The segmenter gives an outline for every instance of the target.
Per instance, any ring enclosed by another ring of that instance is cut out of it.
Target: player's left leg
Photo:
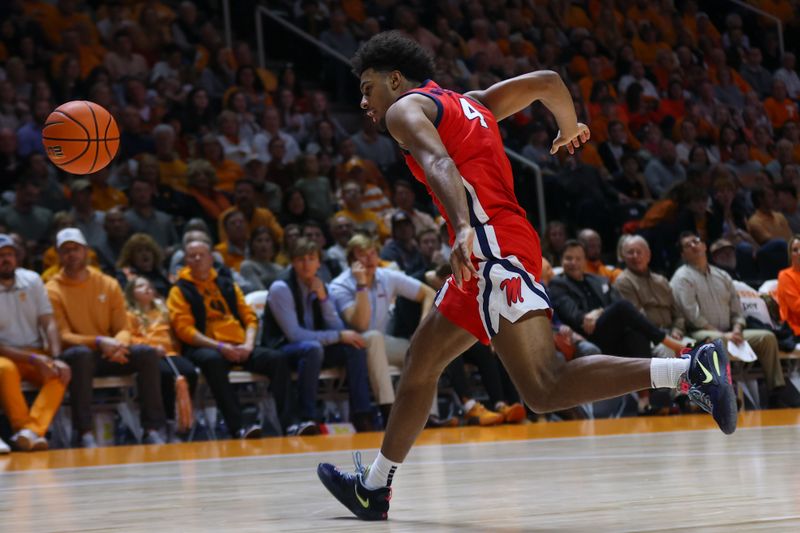
[[[355,515],[366,520],[383,520],[387,518],[391,479],[397,466],[403,461],[427,421],[431,405],[437,390],[438,380],[445,367],[456,357],[476,342],[475,337],[451,322],[435,308],[425,318],[413,336],[398,387],[395,403],[391,411],[380,454],[370,468],[370,486],[365,485],[367,471],[360,463],[360,454],[356,454],[356,473],[342,472],[333,465],[325,463],[318,465],[318,476],[329,491]]]
[[[726,350],[721,341],[697,346],[690,352],[688,359],[643,359],[596,355],[577,358],[566,363],[556,358],[550,323],[545,311],[532,311],[513,323],[501,316],[499,331],[492,342],[521,395],[532,410],[540,413],[561,410],[585,403],[605,399],[648,388],[676,388],[685,374],[689,384],[689,396],[712,415],[725,434],[735,431],[737,419],[735,395],[730,380],[730,372]]]

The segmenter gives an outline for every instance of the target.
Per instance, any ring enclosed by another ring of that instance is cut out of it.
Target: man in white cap
[[[78,443],[84,447],[95,447],[96,443],[91,432],[92,426],[91,400],[92,396],[92,379],[96,376],[137,374],[137,384],[141,406],[141,421],[144,432],[143,443],[162,444],[163,439],[158,432],[165,423],[160,384],[159,357],[154,349],[143,345],[131,345],[131,335],[127,328],[127,316],[124,295],[116,280],[87,265],[88,244],[81,231],[76,228],[64,228],[56,235],[56,246],[62,268],[56,276],[46,283],[62,342],[66,347],[62,357],[71,366],[73,377],[70,387],[73,421]]]
[[[61,345],[51,305],[41,279],[35,272],[17,267],[17,247],[11,236],[0,233],[0,404],[7,416],[14,432],[11,442],[15,449],[22,451],[46,450],[48,445],[45,435],[52,419],[59,407],[71,375],[69,366],[58,358],[61,351]],[[21,384],[22,379],[40,386],[40,390],[30,410],[22,393]],[[8,447],[0,440],[0,453],[8,452]]]

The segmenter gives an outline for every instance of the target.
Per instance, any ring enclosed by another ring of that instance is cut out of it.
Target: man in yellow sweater
[[[131,336],[127,328],[127,317],[124,295],[116,280],[87,265],[88,245],[81,231],[76,228],[65,228],[56,235],[56,245],[62,269],[46,286],[53,308],[62,344],[66,348],[62,356],[72,369],[72,380],[69,388],[77,443],[83,447],[93,447],[97,445],[91,432],[92,426],[91,400],[92,396],[92,379],[97,376],[137,374],[137,384],[141,406],[141,421],[144,432],[143,443],[160,445],[164,442],[158,431],[166,425],[162,400],[158,353],[153,348],[142,345],[131,345]]]
[[[170,291],[167,301],[172,326],[178,339],[186,346],[185,355],[201,369],[232,436],[243,438],[259,438],[262,427],[254,423],[245,425],[236,393],[228,379],[228,372],[236,365],[248,371],[267,375],[283,429],[291,424],[293,416],[290,410],[291,377],[287,354],[280,351],[254,345],[259,319],[245,301],[241,289],[234,283],[229,274],[218,273],[213,267],[212,250],[207,241],[195,240],[187,243],[184,250],[186,266],[179,271],[178,280]]]

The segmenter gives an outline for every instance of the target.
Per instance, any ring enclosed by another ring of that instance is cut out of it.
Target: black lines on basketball
[[[99,127],[97,122],[97,118],[93,108],[89,103],[84,101],[84,103],[87,107],[91,113],[95,129],[95,139],[99,140]],[[94,143],[95,149],[95,153],[93,161],[91,166],[89,169],[89,173],[93,172],[96,165],[99,153],[99,143]]]
[[[59,166],[64,166],[74,162],[84,156],[89,149],[92,143],[87,141],[90,141],[91,137],[88,130],[83,124],[68,113],[62,110],[56,110],[56,112],[63,115],[68,118],[74,123],[80,127],[86,135],[86,139],[85,140],[86,144],[82,152],[70,160],[58,163]]]
[[[104,134],[103,139],[104,147],[108,156],[109,160],[113,158],[108,146],[108,131],[112,122],[112,118],[110,114],[109,114],[107,123],[104,130]]]

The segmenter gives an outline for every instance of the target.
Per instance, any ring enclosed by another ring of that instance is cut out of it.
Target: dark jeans
[[[93,425],[91,408],[92,394],[92,379],[97,376],[113,376],[137,374],[138,399],[141,407],[141,423],[144,430],[160,429],[166,423],[160,385],[159,357],[153,348],[142,345],[132,345],[129,351],[128,358],[129,362],[125,364],[116,363],[103,358],[99,351],[94,351],[85,346],[74,346],[64,351],[62,357],[71,368],[72,378],[69,387],[74,429],[81,434],[91,431]]]
[[[336,367],[345,366],[350,393],[350,402],[353,413],[365,413],[370,411],[371,406],[365,350],[360,349],[341,343],[324,346],[318,341],[302,341],[294,343],[286,344],[279,349],[290,356],[297,369],[298,376],[297,383],[301,420],[317,420],[316,406],[320,371],[322,367]]]
[[[159,361],[159,368],[161,375],[161,387],[164,410],[166,415],[169,420],[175,420],[175,374],[171,367],[163,356]],[[186,378],[189,386],[190,394],[193,397],[198,377],[195,365],[186,358],[181,356],[171,356],[170,360],[175,366],[179,373]]]
[[[788,266],[787,242],[782,239],[772,239],[761,245],[753,258],[753,246],[747,242],[740,242],[736,247],[737,271],[743,279],[769,280],[777,278],[778,272]]]
[[[462,400],[473,397],[472,387],[469,382],[465,368],[465,363],[469,363],[477,366],[483,384],[489,398],[490,404],[489,408],[493,409],[497,402],[506,401],[503,389],[503,380],[501,376],[502,369],[498,359],[491,352],[490,347],[477,343],[470,348],[450,363],[446,370],[456,393]]]
[[[594,333],[588,337],[591,342],[599,346],[605,354],[612,355],[634,357],[651,357],[651,350],[650,343],[659,344],[665,337],[665,333],[653,324],[628,301],[620,300],[605,308],[601,316],[597,321]]]
[[[243,426],[242,410],[235,390],[228,380],[228,374],[234,364],[224,358],[218,350],[211,348],[189,348],[186,353],[188,359],[200,368],[220,410],[231,435],[236,436]],[[274,398],[281,424],[284,428],[288,426],[291,420],[290,406],[291,376],[288,358],[283,352],[265,347],[256,347],[247,360],[241,366],[246,371],[266,375],[270,381],[270,390]]]

